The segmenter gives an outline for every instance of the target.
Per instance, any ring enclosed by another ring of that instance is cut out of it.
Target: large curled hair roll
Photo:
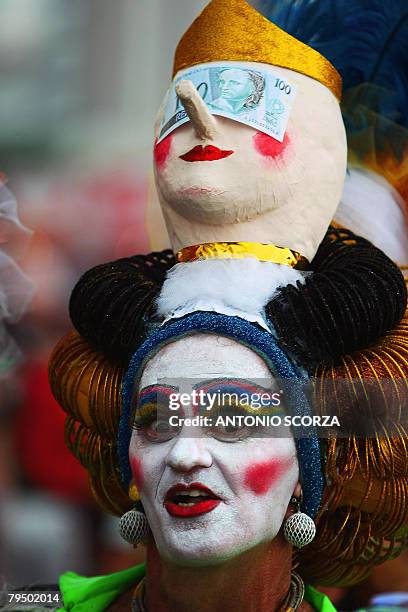
[[[317,363],[333,363],[341,355],[368,346],[398,324],[405,312],[407,293],[401,272],[385,254],[366,240],[349,231],[330,228],[313,261],[311,268],[313,272],[303,285],[282,287],[266,307],[266,313],[274,325],[284,347],[311,371]],[[70,315],[75,328],[91,346],[122,365],[126,365],[146,334],[148,324],[155,315],[155,300],[164,281],[166,273],[176,262],[173,253],[168,250],[144,256],[140,255],[97,266],[84,274],[73,291],[70,304]]]
[[[399,323],[404,315],[407,301],[407,291],[401,271],[382,251],[363,238],[357,236],[349,230],[330,228],[313,261],[311,268],[314,272],[303,285],[285,287],[280,289],[277,296],[266,306],[267,317],[272,321],[284,347],[294,354],[310,370],[318,363],[323,364],[335,362],[340,356],[369,346]]]
[[[75,328],[89,343],[95,350],[100,351],[118,363],[126,365],[145,335],[147,322],[154,316],[154,303],[164,281],[166,273],[176,262],[172,251],[166,250],[161,252],[135,256],[96,266],[83,274],[72,292],[69,308],[71,319]]]

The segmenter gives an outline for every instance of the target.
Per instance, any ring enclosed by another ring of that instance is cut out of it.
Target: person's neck
[[[268,612],[280,610],[290,588],[292,556],[292,547],[284,541],[279,535],[271,542],[260,545],[228,561],[212,566],[187,567],[174,564],[160,557],[152,537],[148,543],[147,556],[147,570],[145,603],[147,610],[158,612],[224,612],[229,609],[238,612]]]

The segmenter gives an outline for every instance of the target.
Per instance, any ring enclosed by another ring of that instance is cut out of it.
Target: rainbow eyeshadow
[[[213,414],[234,410],[233,411],[247,414],[266,415],[279,415],[284,414],[283,406],[280,400],[280,393],[275,390],[268,389],[245,379],[213,379],[210,381],[206,381],[195,386],[195,390],[199,393],[201,393],[199,407],[199,411],[209,411]]]
[[[156,420],[159,412],[168,412],[169,408],[171,395],[178,392],[176,387],[164,385],[150,385],[142,389],[140,393],[135,395],[134,400],[134,415],[135,413],[134,427],[137,428]]]

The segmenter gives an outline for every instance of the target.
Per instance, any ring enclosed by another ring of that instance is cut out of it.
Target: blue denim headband
[[[287,391],[288,399],[293,415],[311,415],[311,408],[303,387],[304,375],[279,346],[276,339],[267,331],[241,318],[206,312],[197,312],[179,319],[175,319],[151,333],[133,356],[123,382],[122,391],[122,412],[120,420],[118,438],[118,449],[122,481],[127,488],[131,479],[131,470],[128,456],[131,433],[132,398],[134,389],[140,379],[145,365],[163,346],[186,336],[201,333],[215,334],[231,338],[247,346],[264,359],[273,374],[280,378],[293,381]],[[319,440],[312,430],[308,430],[307,437],[295,439],[303,493],[302,511],[313,518],[318,511],[321,503],[324,481],[321,464]]]

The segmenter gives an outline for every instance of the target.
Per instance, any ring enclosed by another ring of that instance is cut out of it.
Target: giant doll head
[[[339,104],[341,93],[341,78],[332,65],[320,54],[283,31],[242,0],[212,0],[182,38],[176,52],[173,82],[159,113],[156,125],[154,157],[156,183],[162,209],[174,252],[191,245],[220,241],[247,241],[277,245],[295,250],[308,259],[312,259],[326,231],[341,198],[346,168],[346,137]]]

